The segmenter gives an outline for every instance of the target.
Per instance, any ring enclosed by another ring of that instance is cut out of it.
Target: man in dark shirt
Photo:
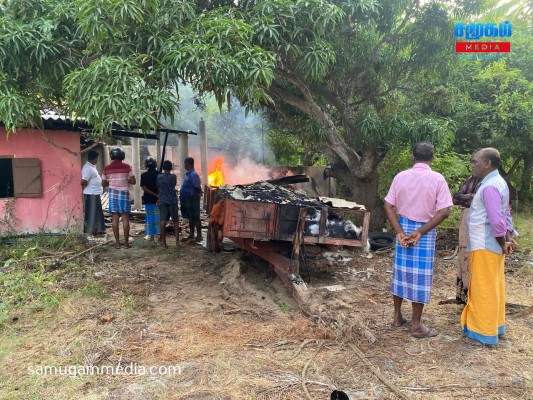
[[[467,225],[466,223],[469,209],[474,196],[481,180],[480,178],[471,175],[462,185],[458,191],[454,193],[452,199],[453,203],[461,208],[461,221],[459,231],[458,260],[456,286],[456,300],[465,304],[467,300],[468,288],[470,278],[469,259],[469,255],[466,250],[467,246]]]
[[[179,246],[179,227],[178,202],[175,188],[177,183],[176,175],[170,173],[173,168],[172,162],[168,160],[163,162],[163,173],[157,176],[157,185],[159,192],[159,198],[160,218],[161,240],[164,247],[168,247],[166,241],[166,234],[165,227],[170,218],[172,218],[174,228],[174,232],[176,240],[176,246]]]
[[[184,161],[184,166],[187,171],[186,176],[180,188],[180,200],[182,217],[189,219],[189,227],[190,233],[188,237],[183,239],[197,242],[201,242],[203,240],[201,228],[200,213],[200,198],[202,191],[200,178],[194,167],[194,159],[191,157],[187,157]],[[194,236],[195,228],[196,230],[196,236]]]
[[[145,159],[145,165],[148,170],[141,175],[140,185],[144,193],[142,199],[143,203],[145,206],[145,229],[146,239],[153,242],[155,235],[160,235],[160,220],[159,209],[156,204],[159,197],[159,191],[157,185],[157,177],[160,172],[156,169],[157,165],[157,162],[154,157],[150,156]]]

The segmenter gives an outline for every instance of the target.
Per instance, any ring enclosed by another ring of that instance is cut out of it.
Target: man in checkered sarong
[[[432,337],[438,334],[438,330],[426,326],[420,323],[424,305],[429,303],[431,294],[436,234],[435,228],[449,216],[450,208],[453,204],[451,194],[444,177],[440,174],[431,170],[430,165],[434,158],[433,146],[428,142],[417,142],[413,148],[413,167],[396,175],[385,199],[385,210],[389,221],[396,233],[397,237],[395,249],[393,275],[391,289],[394,305],[394,314],[393,325],[398,327],[407,322],[402,315],[401,306],[404,299],[412,301],[411,335],[417,338]]]
[[[131,206],[129,192],[129,186],[136,184],[136,179],[129,164],[122,162],[125,158],[125,153],[122,149],[117,147],[110,150],[110,157],[112,162],[105,167],[102,176],[102,187],[108,187],[109,199],[109,211],[112,215],[112,227],[115,240],[115,248],[119,249],[121,246],[119,239],[119,219],[122,219],[122,223],[124,232],[124,246],[129,249],[129,232],[130,228],[129,219],[129,214],[131,210]]]

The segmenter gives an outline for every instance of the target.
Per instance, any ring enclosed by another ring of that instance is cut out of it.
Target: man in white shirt
[[[106,230],[100,195],[103,193],[102,180],[95,166],[98,160],[99,154],[95,151],[90,150],[88,154],[88,160],[82,168],[82,176],[81,185],[83,189],[84,205],[84,233],[91,233],[95,236],[104,235]]]

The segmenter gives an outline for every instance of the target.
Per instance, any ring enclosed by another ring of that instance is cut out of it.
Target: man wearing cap
[[[145,240],[154,241],[155,235],[160,235],[160,217],[159,208],[156,204],[159,197],[159,191],[157,185],[157,177],[160,173],[157,169],[157,162],[155,158],[149,155],[145,160],[145,164],[147,171],[141,174],[140,185],[144,193],[142,199],[145,209]]]
[[[167,249],[166,234],[166,225],[169,220],[172,219],[173,223],[176,246],[179,246],[179,225],[178,202],[176,191],[177,177],[170,172],[173,170],[173,165],[171,161],[165,160],[163,163],[163,172],[157,176],[157,183],[159,194],[158,203],[160,210],[160,218],[161,240],[162,245]]]

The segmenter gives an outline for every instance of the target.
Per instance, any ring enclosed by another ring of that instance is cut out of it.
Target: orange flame
[[[225,184],[224,176],[222,168],[222,164],[224,163],[224,159],[223,157],[219,157],[215,159],[214,166],[212,169],[215,169],[210,173],[208,175],[208,185],[210,186],[217,187],[221,186]]]

